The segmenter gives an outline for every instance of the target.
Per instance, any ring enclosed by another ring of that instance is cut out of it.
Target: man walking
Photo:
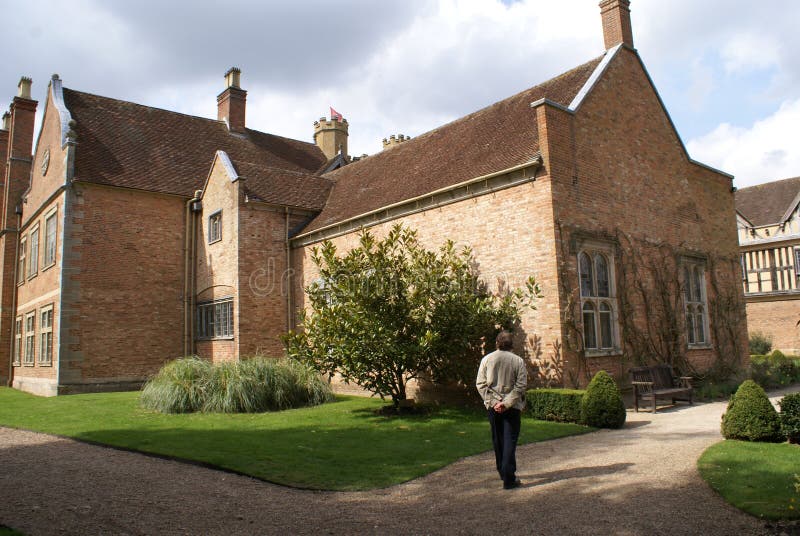
[[[476,381],[476,386],[487,408],[496,460],[496,466],[504,485],[504,489],[513,489],[520,486],[521,482],[516,476],[516,461],[515,452],[521,424],[521,412],[525,406],[525,391],[527,384],[527,373],[524,360],[510,351],[513,347],[513,337],[510,331],[503,331],[496,337],[496,351],[488,354],[481,360]]]

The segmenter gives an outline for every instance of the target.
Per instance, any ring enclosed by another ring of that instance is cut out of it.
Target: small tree
[[[522,308],[533,307],[533,300],[541,295],[538,285],[531,277],[524,288],[493,295],[478,276],[471,250],[465,247],[459,250],[449,240],[436,251],[428,251],[419,244],[416,231],[395,224],[384,240],[377,241],[367,230],[361,233],[358,246],[341,256],[329,240],[312,251],[312,260],[319,270],[320,279],[305,289],[310,302],[310,310],[301,314],[302,331],[288,333],[284,340],[290,356],[312,363],[320,371],[328,374],[339,373],[345,381],[351,381],[383,398],[390,397],[395,406],[406,399],[406,384],[424,374],[437,382],[451,380],[472,382],[485,341],[492,341],[500,329],[512,329],[519,324]]]

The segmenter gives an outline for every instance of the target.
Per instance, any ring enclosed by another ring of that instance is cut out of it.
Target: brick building
[[[304,307],[303,287],[318,279],[310,260],[311,248],[328,238],[344,249],[355,243],[359,229],[369,228],[379,234],[398,221],[417,229],[423,242],[433,247],[448,239],[472,246],[486,281],[514,286],[535,274],[545,295],[538,308],[524,317],[518,345],[553,382],[580,383],[600,367],[619,375],[635,362],[668,360],[687,372],[703,373],[738,364],[746,355],[746,335],[731,177],[690,159],[634,46],[627,0],[603,0],[600,5],[606,51],[600,56],[544,83],[420,136],[388,138],[380,154],[358,159],[347,156],[348,122],[323,118],[314,123],[314,144],[255,131],[246,126],[246,98],[237,68],[226,73],[226,88],[218,97],[218,120],[194,117],[67,89],[55,74],[50,83],[41,131],[32,157],[34,101],[30,100],[30,81],[23,78],[4,131],[7,168],[2,202],[4,223],[0,244],[3,283],[0,289],[0,370],[17,388],[45,394],[134,387],[169,358],[194,353],[217,361],[256,354],[281,355],[279,336],[292,326],[297,310]]]
[[[736,192],[736,207],[744,290],[747,310],[748,326],[751,333],[760,332],[772,338],[774,348],[790,354],[800,354],[800,328],[796,325],[800,319],[800,176],[741,189]]]

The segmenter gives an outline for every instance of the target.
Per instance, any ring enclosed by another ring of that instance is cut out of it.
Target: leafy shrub
[[[593,427],[608,428],[620,428],[624,425],[626,418],[625,406],[620,392],[612,377],[606,372],[601,370],[591,380],[581,400],[581,422]]]
[[[749,342],[749,353],[761,355],[768,354],[772,348],[772,341],[771,337],[760,332],[755,332],[750,335]]]
[[[726,381],[706,381],[698,385],[694,390],[694,396],[695,400],[711,400],[726,399],[736,392],[741,382],[741,379],[732,378]]]
[[[768,355],[757,355],[751,356],[751,378],[765,389],[775,388],[785,386],[796,382],[800,382],[800,361],[793,356],[787,356],[779,350],[775,350]]]
[[[332,400],[333,396],[328,383],[308,366],[292,360],[256,357],[250,359],[213,365],[208,361],[197,358],[180,359],[167,364],[145,385],[140,400],[143,407],[166,413],[208,412],[243,413],[271,411],[320,404]]]
[[[546,388],[548,389],[535,389],[527,391],[526,398],[533,418],[541,420],[576,423],[581,422],[581,402],[585,391],[581,390]]]
[[[783,433],[788,439],[790,443],[800,444],[800,393],[786,395],[779,403],[781,409],[780,414],[781,425]]]
[[[730,399],[726,412],[723,416],[721,430],[724,438],[749,441],[772,442],[780,442],[784,439],[781,429],[780,420],[777,412],[770,402],[764,390],[752,380],[746,380]]]

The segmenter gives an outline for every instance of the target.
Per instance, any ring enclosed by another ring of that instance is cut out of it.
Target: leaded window
[[[208,242],[211,243],[221,240],[222,226],[222,212],[218,211],[209,217],[208,226]]]
[[[616,314],[617,303],[613,280],[613,258],[607,249],[590,250],[579,251],[578,258],[584,346],[587,351],[608,351],[618,347],[617,341]]]
[[[197,317],[197,339],[233,338],[233,298],[227,298],[208,303],[198,304]]]
[[[703,264],[695,262],[686,262],[683,268],[683,290],[687,339],[688,345],[704,345],[708,344],[707,327],[707,309],[705,285],[705,274]]]
[[[56,243],[57,221],[56,214],[54,213],[46,218],[45,223],[45,235],[43,268],[46,268],[54,264],[56,259]]]
[[[24,359],[23,364],[32,366],[34,365],[35,353],[35,312],[30,312],[25,317],[25,340]]]
[[[37,275],[38,271],[39,242],[39,228],[38,225],[30,232],[30,253],[28,275],[29,278]]]
[[[39,365],[48,365],[52,364],[53,343],[53,306],[50,305],[40,310],[40,342]]]

